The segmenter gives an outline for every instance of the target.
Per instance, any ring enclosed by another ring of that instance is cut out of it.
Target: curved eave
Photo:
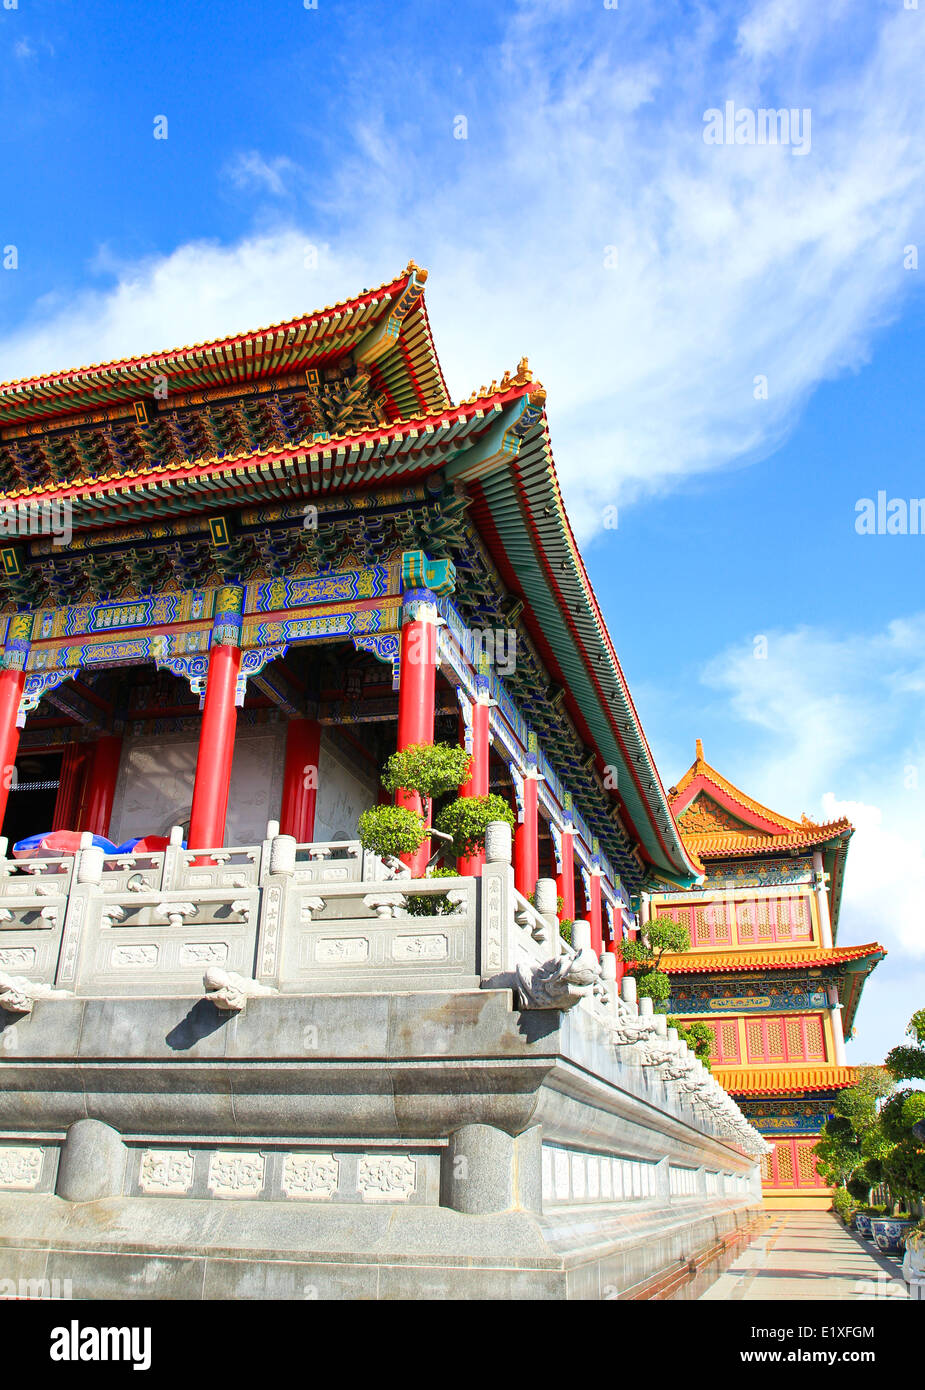
[[[687,952],[682,954],[666,953],[661,957],[661,968],[671,975],[718,973],[744,974],[774,970],[844,968],[867,973],[888,953],[877,942],[850,947],[797,947],[750,950],[744,948],[722,952]]]
[[[410,269],[391,282],[355,298],[282,323],[197,344],[0,384],[0,428],[34,421],[52,428],[71,416],[151,398],[158,378],[167,378],[171,393],[182,405],[182,393],[273,378],[330,362],[351,352],[371,333],[382,327],[398,307],[414,276]],[[423,272],[420,296],[406,314],[391,349],[370,364],[374,385],[385,394],[392,418],[406,418],[423,410],[447,408],[451,401],[436,352],[423,299]]]
[[[712,1069],[714,1077],[725,1090],[735,1096],[766,1096],[795,1094],[807,1092],[821,1092],[840,1089],[856,1084],[859,1074],[857,1068],[824,1066],[814,1068],[728,1069],[714,1065]]]
[[[586,742],[597,751],[601,766],[615,767],[623,817],[654,874],[689,887],[702,873],[685,850],[618,659],[573,536],[563,504],[551,452],[545,412],[526,435],[517,453],[506,456],[471,485],[475,500],[472,515],[489,544],[505,583],[526,602],[524,617],[530,634],[553,677],[567,690],[566,707]]]

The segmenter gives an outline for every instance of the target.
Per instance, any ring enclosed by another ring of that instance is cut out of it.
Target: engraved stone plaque
[[[391,1156],[365,1155],[358,1160],[357,1188],[364,1202],[380,1202],[391,1203],[405,1201],[413,1194],[416,1186],[416,1164],[414,1159],[406,1156]]]
[[[320,963],[355,963],[367,960],[369,953],[369,942],[366,938],[357,937],[353,938],[322,938],[315,943],[315,959]]]
[[[229,948],[226,942],[216,942],[212,943],[185,943],[179,950],[179,965],[217,964],[223,963],[228,959]]]
[[[217,1197],[255,1197],[263,1190],[265,1170],[265,1159],[260,1153],[236,1153],[216,1150],[210,1157],[208,1183],[209,1190]]]
[[[152,968],[157,965],[158,957],[158,946],[154,944],[141,944],[137,945],[118,945],[111,950],[110,963],[113,968],[127,968],[131,967]]]
[[[24,1190],[34,1189],[38,1186],[41,1175],[43,1152],[41,1148],[16,1146],[0,1148],[0,1188]]]
[[[36,957],[36,949],[31,947],[22,947],[14,948],[0,948],[0,967],[7,968],[30,968],[34,965]]]
[[[392,959],[398,961],[434,961],[447,959],[449,952],[448,938],[443,935],[403,935],[393,938],[391,949]]]
[[[331,1200],[336,1192],[339,1179],[339,1162],[333,1155],[287,1154],[284,1159],[282,1183],[283,1190],[288,1197],[315,1200]]]
[[[160,1193],[186,1193],[192,1185],[194,1170],[194,1158],[189,1152],[166,1150],[146,1150],[142,1153],[138,1183],[143,1192]]]

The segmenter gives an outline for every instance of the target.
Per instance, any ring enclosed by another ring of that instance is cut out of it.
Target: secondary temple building
[[[758,1208],[764,1140],[634,986],[614,952],[653,893],[673,901],[702,878],[703,866],[673,816],[561,503],[540,386],[525,363],[457,405],[446,391],[423,302],[426,273],[412,263],[394,281],[335,306],[256,332],[1,386],[0,795],[0,1275],[72,1279],[74,1297],[668,1296],[729,1256]],[[514,839],[497,823],[484,853],[459,862],[457,878],[430,879],[366,852],[355,838],[359,812],[383,799],[379,769],[396,747],[462,739],[473,757],[468,795],[501,792],[517,810]]]
[[[653,893],[646,911],[681,922],[690,932],[692,952],[662,959],[672,978],[671,1012],[688,1022],[703,1021],[713,1030],[712,1072],[772,1146],[762,1163],[765,1205],[786,1208],[829,1207],[831,1193],[815,1169],[813,1146],[838,1090],[854,1083],[857,1071],[846,1064],[845,1039],[850,1036],[865,980],[886,952],[878,944],[838,945],[837,932],[847,849],[853,829],[846,818],[820,825],[804,817],[799,823],[773,812],[739,790],[706,761],[698,739],[695,761],[670,793],[670,803],[690,855],[703,867],[704,879],[684,893]]]

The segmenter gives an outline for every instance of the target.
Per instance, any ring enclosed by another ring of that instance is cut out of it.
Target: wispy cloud
[[[468,97],[447,98],[435,70],[418,73],[413,120],[396,101],[391,71],[369,70],[367,97],[318,195],[292,157],[240,152],[222,171],[233,189],[288,201],[289,227],[239,244],[185,246],[156,263],[125,267],[110,292],[84,297],[0,342],[2,376],[210,334],[277,317],[388,278],[412,255],[433,270],[428,296],[450,385],[460,396],[527,353],[549,390],[558,462],[579,534],[593,532],[604,505],[672,487],[678,478],[767,453],[783,438],[815,385],[866,360],[875,334],[915,288],[902,256],[925,217],[925,149],[921,142],[925,26],[907,13],[841,0],[841,50],[812,0],[763,0],[746,11],[723,3],[655,34],[623,9],[596,14],[565,0],[553,6],[522,2],[512,15],[489,82],[472,81]],[[813,150],[799,160],[778,146],[710,146],[703,142],[703,112],[726,102],[812,109]],[[303,246],[324,243],[341,282],[302,274]],[[467,140],[454,139],[454,120],[467,118]],[[826,76],[809,78],[824,55]]]
[[[292,160],[284,156],[268,159],[257,150],[238,153],[226,166],[226,173],[233,186],[240,190],[259,190],[277,197],[285,197],[293,191],[293,186],[301,175],[300,167]]]

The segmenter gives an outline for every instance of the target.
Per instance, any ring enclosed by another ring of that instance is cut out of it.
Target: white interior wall
[[[188,823],[199,742],[188,735],[126,738],[123,747],[109,838],[117,844],[133,836],[166,835],[172,825]],[[279,817],[282,792],[286,726],[282,724],[237,730],[236,734],[225,838],[225,844],[252,844],[263,839],[268,819]],[[377,778],[373,772],[363,779],[333,745],[327,732],[323,731],[319,762],[319,783],[316,807],[315,839],[354,838],[360,813],[376,802]]]

